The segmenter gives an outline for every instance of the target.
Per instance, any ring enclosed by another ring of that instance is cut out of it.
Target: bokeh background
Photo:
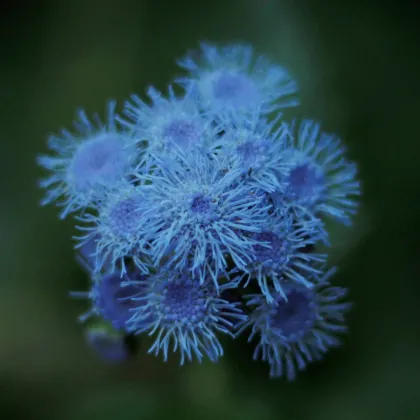
[[[420,256],[419,85],[420,63],[416,7],[402,1],[387,5],[377,1],[226,0],[222,1],[142,0],[2,1],[0,7],[0,158],[0,252],[1,270],[0,299],[0,419],[51,419],[212,419],[365,420],[420,419],[420,285]],[[220,364],[190,365],[179,369],[176,357],[168,365],[146,354],[144,347],[137,359],[115,367],[102,363],[84,342],[81,326],[75,317],[86,308],[86,303],[68,299],[67,290],[85,290],[88,279],[74,261],[71,236],[74,232],[71,220],[60,222],[55,207],[40,208],[36,180],[41,174],[34,162],[36,154],[46,151],[46,135],[64,126],[69,127],[78,107],[103,115],[107,98],[116,98],[121,104],[132,91],[142,95],[150,83],[162,90],[180,72],[174,61],[203,40],[221,43],[244,41],[289,69],[301,85],[302,105],[297,114],[321,120],[326,130],[338,132],[349,146],[349,155],[359,163],[364,192],[361,210],[351,229],[332,226],[331,260],[342,268],[333,281],[349,287],[355,306],[349,318],[350,332],[342,349],[331,352],[324,361],[311,366],[293,383],[268,379],[268,367],[251,360],[252,349],[244,342],[226,343],[226,356]]]

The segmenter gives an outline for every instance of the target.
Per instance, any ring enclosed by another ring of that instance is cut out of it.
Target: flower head
[[[190,91],[178,98],[174,92],[172,86],[169,86],[169,97],[165,98],[156,88],[150,87],[147,93],[151,101],[150,105],[141,100],[137,95],[131,95],[131,101],[125,103],[124,114],[128,120],[120,119],[121,123],[133,131],[136,142],[146,141],[145,151],[154,154],[170,153],[172,147],[185,149],[203,146],[208,136],[212,134],[211,121],[202,114],[198,100],[195,95]]]
[[[253,188],[238,179],[239,171],[230,169],[227,160],[192,152],[187,154],[179,154],[177,159],[180,163],[161,168],[159,172],[145,178],[151,182],[150,195],[157,216],[161,222],[161,227],[151,241],[151,252],[156,266],[164,257],[169,265],[178,268],[189,267],[193,273],[198,273],[201,278],[207,272],[211,272],[216,285],[219,274],[223,274],[227,266],[226,256],[230,256],[238,267],[245,267],[251,259],[250,253],[253,242],[251,234],[258,231],[265,222],[268,208],[261,205],[262,198],[254,192]]]
[[[266,298],[268,302],[273,302],[273,291],[277,294],[285,296],[283,285],[285,280],[308,287],[312,286],[310,274],[320,274],[320,265],[326,261],[326,255],[312,252],[307,254],[306,248],[326,239],[326,234],[320,221],[313,219],[302,220],[296,221],[292,215],[287,213],[275,213],[268,218],[265,226],[258,232],[254,233],[252,237],[255,241],[252,247],[252,261],[245,269],[241,277],[247,279],[244,287],[248,286],[250,282],[256,281],[261,290],[262,295]]]
[[[297,105],[298,101],[294,96],[298,89],[296,84],[285,69],[279,66],[271,64],[265,57],[261,56],[254,61],[252,47],[247,45],[232,45],[220,48],[209,44],[201,43],[201,59],[197,60],[190,54],[178,61],[178,65],[190,73],[188,77],[181,78],[177,81],[189,90],[193,89],[198,93],[204,108],[214,114],[231,110],[249,111],[260,105],[265,112],[270,112],[275,109]]]
[[[295,379],[297,370],[303,370],[308,363],[322,358],[329,348],[338,346],[340,341],[335,334],[347,332],[347,328],[344,323],[344,315],[351,307],[350,303],[339,302],[347,293],[346,289],[330,286],[327,280],[336,270],[330,270],[320,279],[314,279],[315,286],[310,288],[294,283],[285,283],[283,287],[284,293],[273,293],[274,300],[270,303],[261,295],[249,295],[247,304],[252,310],[247,320],[240,328],[239,333],[248,327],[253,328],[249,340],[256,338],[258,342],[254,354],[254,359],[260,358],[270,364],[270,376],[275,377],[286,376],[289,381]]]
[[[218,333],[225,334],[232,336],[232,330],[235,322],[247,319],[236,302],[232,303],[220,297],[210,278],[203,283],[197,279],[193,279],[187,270],[175,271],[168,271],[162,270],[146,283],[142,282],[133,283],[148,287],[148,291],[132,299],[138,306],[128,324],[129,330],[138,334],[145,332],[154,337],[154,342],[148,352],[158,355],[161,351],[166,362],[171,346],[173,352],[179,352],[181,366],[186,360],[191,361],[196,358],[200,363],[205,356],[214,362],[223,355],[223,348],[217,336]],[[235,286],[228,283],[220,287],[221,291]]]
[[[97,275],[93,272],[89,272],[91,279],[91,287],[89,291],[83,292],[70,292],[70,295],[75,298],[87,298],[90,302],[90,308],[78,318],[82,323],[92,317],[97,317],[111,324],[117,330],[121,330],[126,331],[126,324],[132,315],[132,308],[139,306],[133,304],[132,297],[142,293],[144,288],[134,281],[142,280],[142,285],[147,284],[148,278],[137,271],[132,271],[129,276],[121,277],[120,272],[115,272],[102,275]]]
[[[40,186],[46,190],[42,205],[57,202],[58,206],[63,207],[61,218],[66,217],[68,213],[84,208],[102,197],[104,191],[125,182],[132,166],[137,157],[135,148],[129,146],[132,141],[130,135],[117,129],[115,119],[115,102],[110,102],[108,106],[108,116],[105,124],[95,115],[93,124],[83,111],[79,111],[79,121],[75,122],[76,134],[63,129],[61,137],[53,135],[49,138],[48,145],[50,149],[55,155],[43,155],[38,157],[37,161],[40,166],[51,172],[49,176],[40,181]]]
[[[274,128],[278,122],[279,118],[269,121],[263,116],[260,108],[256,108],[248,116],[240,113],[233,113],[228,117],[220,118],[218,122],[218,131],[223,133],[212,145],[212,151],[215,155],[227,156],[233,167],[238,169],[245,180],[265,192],[283,191],[282,182],[288,172],[288,163],[284,156],[288,138],[288,131],[282,123],[278,129]]]
[[[350,216],[356,212],[358,205],[356,200],[360,193],[360,182],[356,179],[357,173],[357,165],[348,161],[344,156],[346,149],[335,135],[320,132],[320,124],[309,120],[303,120],[296,131],[296,121],[289,132],[285,157],[289,162],[289,169],[287,174],[282,180],[285,190],[275,192],[271,195],[276,207],[290,206],[297,209],[302,208],[310,211],[317,215],[326,214],[346,224],[350,224]]]
[[[74,133],[63,129],[61,135],[49,137],[49,155],[38,156],[37,163],[49,173],[39,184],[46,192],[41,204],[54,203],[61,207],[61,219],[76,211],[78,261],[88,272],[90,279],[88,290],[70,295],[88,299],[89,307],[79,320],[88,320],[86,341],[106,361],[121,361],[134,352],[129,346],[136,343],[138,335],[145,333],[154,339],[149,351],[167,360],[170,352],[178,352],[181,365],[188,361],[209,359],[215,363],[224,353],[218,334],[234,336],[247,328],[251,329],[250,339],[259,339],[253,356],[269,363],[271,376],[295,377],[297,371],[339,343],[334,333],[345,331],[344,314],[351,306],[340,301],[347,290],[329,285],[328,280],[334,269],[325,274],[326,255],[319,253],[318,244],[329,245],[323,219],[324,214],[346,224],[356,211],[360,189],[356,165],[345,158],[345,148],[336,136],[321,132],[320,124],[309,120],[284,122],[282,109],[299,105],[297,84],[285,69],[254,53],[249,45],[235,44],[219,48],[202,42],[199,49],[177,62],[187,73],[169,87],[167,95],[149,86],[145,102],[134,93],[124,105],[123,116],[115,115],[115,102],[109,102],[107,119],[89,118],[80,110]]]
[[[129,185],[119,190],[108,190],[95,212],[87,212],[77,218],[79,222],[77,228],[83,232],[82,236],[77,237],[79,242],[78,247],[90,247],[90,258],[95,260],[95,272],[99,272],[104,269],[110,269],[114,272],[118,263],[122,275],[126,274],[125,257],[131,257],[136,266],[144,273],[148,273],[148,260],[146,250],[149,242],[158,228],[159,220],[155,217],[154,210],[150,202],[148,192],[150,187],[146,185]]]

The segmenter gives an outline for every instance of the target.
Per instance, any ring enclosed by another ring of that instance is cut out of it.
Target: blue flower
[[[37,162],[41,166],[52,173],[40,181],[39,185],[46,190],[45,196],[41,202],[42,206],[56,201],[58,206],[63,207],[60,217],[65,218],[69,213],[86,207],[101,197],[105,189],[116,186],[125,181],[130,170],[137,157],[135,148],[128,146],[132,141],[131,136],[126,133],[117,130],[115,118],[115,102],[111,101],[108,105],[108,113],[107,122],[103,124],[96,114],[93,123],[89,120],[83,111],[79,111],[79,121],[74,123],[78,134],[73,134],[66,130],[62,131],[61,137],[51,135],[48,141],[48,147],[55,154],[38,156]]]
[[[108,102],[106,121],[79,111],[74,131],[64,130],[48,139],[49,154],[38,156],[37,164],[48,173],[39,183],[44,192],[42,205],[53,203],[60,207],[61,219],[76,211],[78,260],[90,277],[89,290],[70,294],[88,300],[89,307],[79,318],[85,324],[87,344],[105,360],[118,363],[134,353],[128,343],[143,333],[153,340],[148,352],[167,360],[170,353],[178,353],[181,364],[208,359],[216,363],[223,354],[221,335],[235,337],[247,328],[251,330],[249,340],[257,340],[254,357],[268,363],[272,377],[285,376],[291,380],[312,361],[320,359],[330,348],[339,345],[337,334],[347,330],[344,317],[351,305],[341,301],[348,290],[330,285],[329,280],[335,270],[325,271],[327,255],[319,253],[318,244],[329,245],[323,217],[329,216],[347,225],[357,210],[360,191],[356,164],[346,159],[346,149],[336,135],[322,132],[319,122],[308,120],[283,122],[283,109],[299,105],[297,84],[286,70],[262,56],[255,56],[251,45],[234,44],[221,47],[201,42],[199,50],[186,55],[177,64],[187,72],[170,86],[167,95],[152,87],[148,88],[146,101],[133,94],[125,103],[122,117],[115,114],[115,101]]]
[[[277,213],[268,218],[266,224],[260,231],[253,234],[252,238],[255,242],[252,247],[252,261],[246,268],[240,278],[247,278],[244,288],[248,286],[250,282],[257,281],[263,296],[271,303],[274,298],[273,293],[285,296],[283,285],[285,280],[308,287],[312,286],[310,275],[321,273],[320,266],[326,261],[327,255],[313,252],[306,252],[307,247],[316,245],[319,241],[326,242],[326,234],[320,221],[313,219],[302,220],[296,221],[293,216],[287,213]]]
[[[188,90],[193,89],[198,93],[203,105],[206,110],[216,114],[232,109],[246,111],[251,110],[256,106],[261,106],[265,113],[281,108],[295,106],[299,103],[295,96],[298,89],[296,83],[284,68],[273,64],[262,55],[254,61],[252,47],[248,45],[232,45],[219,48],[213,45],[201,43],[201,59],[195,59],[196,54],[190,54],[178,61],[178,65],[190,72],[189,76],[176,80]]]
[[[350,224],[350,216],[355,214],[358,206],[357,199],[360,194],[360,182],[356,179],[357,173],[357,165],[348,161],[344,156],[346,149],[339,138],[334,135],[321,132],[319,123],[308,120],[303,120],[296,130],[296,122],[290,127],[285,156],[289,163],[289,170],[287,176],[281,180],[286,184],[286,190],[275,192],[271,196],[277,207],[291,206],[297,209],[302,208],[310,211],[317,215],[326,214],[345,224]]]
[[[176,268],[189,267],[193,273],[197,273],[201,278],[209,272],[217,286],[219,274],[224,272],[227,266],[227,256],[231,257],[237,267],[245,267],[252,259],[251,253],[253,241],[250,237],[252,233],[259,232],[267,217],[267,208],[261,205],[262,198],[254,192],[253,188],[238,179],[239,171],[230,169],[227,160],[191,152],[187,154],[178,154],[179,163],[167,166],[159,165],[161,170],[143,178],[150,181],[150,198],[157,218],[162,221],[161,227],[152,240],[151,252],[156,267],[165,257],[166,263]]]
[[[283,294],[273,292],[274,302],[268,303],[264,295],[247,295],[247,304],[252,310],[247,321],[245,321],[239,329],[238,334],[248,327],[253,328],[248,341],[256,338],[258,342],[254,354],[254,360],[261,359],[269,363],[270,367],[270,376],[275,377],[285,376],[289,380],[295,379],[297,371],[305,369],[308,363],[322,358],[329,348],[337,347],[341,343],[336,333],[343,333],[347,331],[344,318],[345,313],[351,308],[351,304],[340,300],[347,294],[347,289],[329,286],[328,279],[336,270],[332,269],[321,278],[314,279],[315,286],[310,288],[294,283],[287,282],[283,284]]]
[[[151,262],[148,258],[146,249],[159,227],[160,220],[156,218],[155,211],[149,199],[149,191],[151,187],[146,185],[129,185],[119,190],[110,190],[105,193],[102,202],[95,208],[96,212],[87,212],[76,218],[79,222],[76,228],[85,233],[75,238],[79,241],[77,247],[82,249],[89,246],[91,259],[95,261],[93,271],[98,272],[105,268],[112,271],[119,269],[122,275],[126,274],[125,258],[131,257],[135,265],[144,273],[148,273]]]
[[[151,86],[147,93],[151,101],[150,105],[144,102],[136,95],[131,95],[131,101],[125,102],[124,113],[128,120],[120,119],[121,124],[132,130],[137,143],[146,142],[145,152],[156,154],[169,153],[174,146],[184,149],[203,146],[206,138],[212,135],[211,121],[201,111],[196,96],[189,91],[181,97],[177,97],[174,92],[172,86],[169,86],[169,97],[165,98],[161,93]]]
[[[125,341],[125,336],[119,333],[110,331],[108,328],[102,327],[92,327],[87,330],[85,334],[85,339],[87,343],[103,361],[110,363],[120,363],[126,361],[130,355],[128,348]]]
[[[157,356],[161,352],[166,362],[171,347],[173,352],[179,352],[181,365],[196,358],[200,363],[206,355],[214,363],[223,355],[223,348],[217,336],[218,333],[233,336],[232,330],[235,324],[246,319],[238,303],[232,303],[220,297],[210,278],[203,283],[196,279],[192,279],[188,271],[162,270],[147,282],[140,281],[133,284],[148,288],[148,292],[142,293],[132,299],[139,306],[128,323],[129,331],[139,334],[145,332],[154,337],[154,342],[149,351]],[[220,287],[221,292],[237,285],[231,283],[227,283]]]
[[[228,157],[233,167],[239,169],[243,178],[256,187],[266,192],[272,192],[280,190],[286,187],[282,183],[288,172],[288,163],[284,156],[288,131],[283,129],[283,124],[276,130],[275,126],[279,120],[279,116],[270,122],[265,119],[261,112],[261,108],[257,107],[247,117],[240,113],[233,113],[227,118],[222,116],[217,122],[218,131],[223,133],[213,143],[211,149],[214,154]]]
[[[89,291],[83,292],[70,292],[70,296],[77,298],[82,298],[90,300],[90,307],[86,312],[79,316],[79,320],[83,322],[92,317],[97,317],[111,324],[117,330],[127,331],[126,324],[131,317],[133,308],[138,308],[138,305],[131,300],[133,296],[143,293],[144,287],[147,282],[148,277],[145,276],[136,271],[132,271],[129,275],[122,277],[119,272],[116,272],[103,275],[96,275],[90,272],[92,285]],[[141,285],[135,282],[141,280]]]

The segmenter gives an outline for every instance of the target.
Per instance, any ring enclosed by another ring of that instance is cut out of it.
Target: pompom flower
[[[227,118],[220,118],[217,125],[218,131],[223,133],[213,143],[211,149],[214,154],[227,157],[233,167],[238,169],[245,180],[265,192],[281,191],[284,187],[282,183],[288,172],[288,162],[284,157],[284,152],[288,139],[288,131],[282,123],[279,128],[275,128],[280,118],[268,121],[264,118],[260,108],[256,108],[247,116],[240,113],[233,113]]]
[[[350,308],[352,304],[340,300],[346,295],[347,290],[343,288],[330,286],[327,280],[336,270],[330,270],[311,288],[293,283],[285,283],[283,287],[284,293],[273,293],[274,302],[268,303],[264,295],[249,295],[247,305],[253,311],[248,315],[248,319],[239,329],[238,334],[248,327],[253,328],[248,341],[257,339],[258,343],[255,349],[254,356],[255,361],[260,358],[270,364],[270,376],[275,377],[285,376],[289,380],[295,379],[297,371],[305,369],[308,363],[322,358],[329,348],[337,347],[340,343],[337,333],[343,333],[348,330],[344,322],[344,315]]]
[[[115,118],[115,102],[111,101],[108,105],[108,113],[107,120],[104,124],[96,114],[94,118],[94,122],[90,121],[83,110],[79,112],[79,120],[74,123],[76,134],[63,129],[60,137],[53,135],[48,139],[48,146],[54,155],[40,155],[37,160],[39,165],[50,172],[49,176],[39,181],[39,185],[46,190],[45,195],[41,203],[43,205],[56,202],[58,206],[63,207],[60,217],[65,218],[69,213],[86,207],[93,202],[101,198],[105,190],[119,185],[127,179],[131,168],[137,157],[135,148],[129,146],[132,140],[130,135],[117,129]]]
[[[220,297],[210,278],[202,284],[198,279],[193,279],[187,270],[177,271],[168,271],[162,270],[147,282],[133,282],[134,285],[148,288],[148,292],[142,293],[132,299],[138,306],[138,310],[134,310],[133,315],[128,324],[129,330],[137,334],[146,332],[155,339],[148,352],[157,355],[161,353],[166,362],[170,350],[180,353],[180,365],[194,359],[201,362],[205,356],[215,363],[223,354],[223,348],[217,336],[219,333],[233,336],[232,330],[234,325],[239,321],[243,321],[247,318],[242,312],[238,303],[232,303]],[[228,283],[220,287],[220,292],[236,285]]]
[[[358,206],[357,199],[360,194],[360,184],[357,178],[357,165],[348,161],[344,156],[346,149],[339,138],[332,134],[323,133],[319,123],[309,120],[303,120],[298,127],[295,121],[289,132],[287,144],[287,149],[284,154],[286,159],[289,163],[289,172],[282,180],[282,185],[286,184],[286,189],[271,194],[276,207],[292,206],[296,209],[302,208],[311,211],[317,216],[324,214],[328,215],[345,224],[350,224],[350,216],[356,212]]]
[[[87,329],[85,333],[85,339],[90,348],[105,362],[115,364],[126,361],[131,356],[127,345],[125,336],[120,333],[108,330],[109,328],[99,326],[95,326]]]
[[[285,122],[282,109],[299,105],[297,84],[285,69],[254,53],[249,45],[234,44],[223,47],[202,43],[199,50],[186,55],[177,63],[186,71],[165,94],[152,87],[148,87],[146,100],[134,94],[125,103],[122,117],[115,114],[115,102],[109,102],[107,119],[103,121],[96,115],[91,119],[81,110],[73,132],[65,130],[48,138],[49,155],[39,156],[37,162],[48,174],[39,183],[45,194],[41,204],[54,203],[60,207],[61,219],[74,212],[79,235],[75,237],[79,263],[87,270],[90,280],[88,290],[70,294],[88,300],[89,308],[80,317],[86,331],[86,342],[104,360],[118,362],[133,354],[138,335],[147,334],[154,340],[148,351],[167,360],[171,352],[178,353],[180,364],[207,359],[215,363],[224,354],[219,335],[235,336],[247,328],[251,329],[249,340],[257,339],[254,359],[260,358],[270,364],[270,375],[294,379],[297,372],[340,342],[334,333],[345,332],[344,315],[351,305],[340,301],[347,290],[328,284],[334,269],[325,274],[326,255],[321,254],[317,244],[330,245],[322,218],[327,215],[347,225],[357,209],[360,190],[356,165],[345,158],[346,149],[335,135],[322,132],[319,123],[309,120]]]
[[[99,272],[104,268],[112,271],[119,270],[123,276],[126,272],[125,258],[131,257],[135,265],[144,273],[148,273],[150,264],[146,250],[149,242],[158,229],[160,221],[155,217],[154,210],[150,203],[148,192],[151,187],[146,185],[129,185],[119,190],[111,190],[106,192],[103,199],[94,212],[87,212],[76,219],[80,222],[76,228],[84,233],[76,238],[79,242],[77,247],[83,247],[94,242],[90,247],[91,252],[90,256],[95,262],[95,272]]]
[[[92,317],[97,317],[111,324],[115,330],[122,330],[126,331],[126,322],[130,319],[132,315],[131,311],[133,307],[138,307],[138,305],[134,305],[131,298],[143,292],[144,287],[135,282],[141,280],[142,285],[147,284],[147,277],[136,271],[132,271],[129,276],[121,277],[119,272],[110,273],[103,275],[96,275],[91,271],[87,261],[82,256],[81,260],[83,267],[88,269],[91,280],[91,287],[89,291],[83,292],[70,292],[70,296],[74,298],[81,298],[90,300],[90,307],[86,312],[79,316],[79,321],[84,322]]]
[[[147,104],[136,95],[131,95],[131,101],[125,102],[124,114],[128,120],[120,119],[121,124],[132,130],[136,142],[146,142],[144,151],[154,154],[170,153],[172,147],[187,149],[194,147],[202,147],[206,138],[212,134],[211,122],[200,110],[199,102],[194,94],[188,92],[181,97],[177,97],[174,92],[170,85],[168,98],[151,86],[147,92],[151,104]]]
[[[250,282],[257,281],[263,296],[271,303],[275,299],[272,294],[286,296],[282,286],[286,280],[307,287],[311,287],[310,275],[321,273],[320,267],[326,261],[327,255],[310,252],[306,252],[307,247],[326,241],[326,233],[321,222],[315,219],[309,219],[297,222],[290,213],[272,214],[260,232],[254,233],[252,237],[255,241],[251,252],[253,259],[246,269],[242,277],[247,279],[244,287],[248,286]]]
[[[141,178],[150,181],[152,187],[149,193],[153,208],[157,216],[162,222],[161,227],[151,241],[151,253],[156,266],[166,257],[166,263],[177,269],[188,267],[202,278],[209,272],[217,287],[219,275],[224,273],[227,267],[227,256],[231,258],[238,267],[245,267],[252,259],[251,251],[255,240],[250,237],[252,233],[259,232],[266,220],[268,207],[261,206],[262,198],[254,192],[252,186],[238,180],[239,171],[228,168],[228,162],[218,158],[191,152],[187,154],[178,154],[179,163],[165,167],[161,165],[161,170],[149,176],[145,175]]]
[[[206,43],[201,43],[201,49],[198,60],[195,52],[178,61],[178,65],[189,72],[189,76],[176,80],[188,90],[193,89],[198,93],[204,108],[213,114],[233,110],[249,111],[260,105],[267,114],[275,109],[299,105],[295,95],[298,89],[296,83],[284,68],[273,64],[267,58],[260,56],[254,61],[252,47],[248,45],[232,45],[220,48]]]

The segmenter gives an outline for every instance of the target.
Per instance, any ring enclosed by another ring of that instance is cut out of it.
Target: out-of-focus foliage
[[[0,11],[1,56],[0,69],[2,161],[0,179],[1,198],[0,239],[2,278],[0,298],[0,414],[2,418],[83,419],[191,418],[290,419],[416,419],[419,411],[419,320],[418,245],[420,194],[418,165],[419,131],[417,122],[420,60],[416,25],[408,6],[347,0],[340,3],[266,0],[198,1],[105,1],[79,0],[72,2],[40,2],[37,7],[21,2],[3,2]],[[354,309],[349,317],[350,331],[344,347],[310,368],[293,384],[266,380],[266,365],[250,361],[253,348],[244,342],[226,345],[226,357],[218,364],[191,365],[180,370],[176,362],[167,364],[145,354],[150,343],[140,344],[144,355],[123,365],[105,365],[86,344],[81,328],[73,321],[87,306],[69,299],[65,290],[85,290],[88,276],[75,263],[72,251],[72,221],[60,222],[54,208],[40,209],[37,204],[42,194],[35,185],[40,172],[33,162],[36,154],[45,148],[46,134],[69,124],[80,105],[89,113],[102,108],[105,101],[113,96],[120,102],[133,92],[142,96],[148,83],[163,90],[177,72],[174,60],[203,39],[220,43],[247,41],[262,53],[285,65],[299,82],[302,95],[301,116],[322,120],[326,130],[338,133],[348,145],[350,157],[359,163],[363,185],[363,202],[352,229],[332,226],[330,261],[341,265],[335,282],[350,287]]]

